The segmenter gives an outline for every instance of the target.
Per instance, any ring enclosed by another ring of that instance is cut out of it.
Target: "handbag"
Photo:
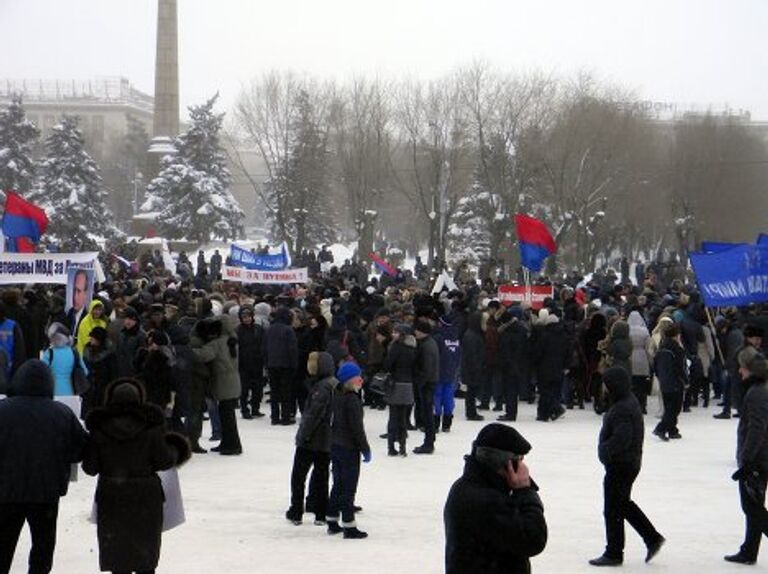
[[[382,371],[376,373],[372,378],[369,384],[369,391],[378,395],[386,395],[391,390],[393,382],[390,374]]]

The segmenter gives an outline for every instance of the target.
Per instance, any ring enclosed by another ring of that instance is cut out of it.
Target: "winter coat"
[[[376,335],[378,331],[378,327],[374,321],[366,328],[367,348],[367,364],[373,367],[379,366],[384,364],[385,358],[387,351],[386,343],[382,344],[377,340]],[[391,325],[387,324],[386,326],[390,334],[388,336],[391,340]]]
[[[158,350],[151,351],[146,348],[140,349],[136,358],[136,362],[139,380],[144,384],[147,395],[147,402],[164,410],[171,401],[172,395],[177,389],[174,372],[175,357],[171,345],[161,345]]]
[[[599,437],[598,448],[598,457],[603,466],[620,465],[627,465],[639,470],[642,460],[642,451],[644,436],[644,425],[642,411],[638,401],[631,391],[630,375],[622,376],[610,376],[613,369],[608,370],[604,380],[608,393],[610,406],[603,416],[603,422]]]
[[[211,379],[210,390],[213,398],[219,401],[239,398],[241,394],[241,385],[238,368],[237,357],[237,339],[235,335],[234,327],[229,316],[220,316],[202,321],[203,325],[198,325],[198,331],[202,326],[202,330],[205,335],[205,342],[202,347],[194,348],[193,351],[198,360],[210,365]]]
[[[108,384],[116,378],[117,366],[115,354],[110,342],[107,339],[105,347],[92,347],[89,343],[85,348],[83,359],[88,371],[88,378],[91,384],[88,401],[89,407],[97,407],[103,405],[104,392]]]
[[[502,371],[508,376],[514,375],[524,377],[527,373],[528,369],[529,351],[529,335],[526,326],[519,319],[513,319],[499,327],[500,340],[501,362]]]
[[[267,368],[272,369],[277,368],[294,370],[298,368],[298,341],[294,330],[291,326],[292,316],[287,308],[282,307],[275,312],[275,321],[268,328],[265,339],[265,355]]]
[[[446,317],[440,319],[440,327],[438,331],[435,335],[440,357],[439,380],[442,383],[446,383],[455,384],[459,375],[461,364],[461,348],[458,327],[452,323],[449,323]]]
[[[463,475],[451,487],[443,512],[446,539],[445,556],[445,574],[530,574],[530,558],[542,552],[547,543],[547,527],[542,503],[534,487],[516,490],[511,493],[505,479],[495,471],[478,462],[471,456],[467,456]]]
[[[237,326],[238,350],[238,367],[241,379],[252,379],[261,377],[264,366],[263,349],[265,329],[254,322],[249,327],[242,323]]]
[[[384,369],[389,373],[391,378],[389,387],[386,391],[385,401],[391,405],[410,405],[414,404],[413,385],[417,350],[417,343],[414,335],[406,335],[390,344],[385,362]]]
[[[88,343],[91,331],[97,327],[107,328],[108,324],[108,319],[104,310],[102,316],[97,320],[92,313],[93,309],[100,306],[103,311],[104,305],[100,300],[96,299],[89,304],[88,313],[81,321],[77,331],[76,342],[76,349],[81,357],[86,344]]]
[[[415,382],[420,385],[431,384],[435,384],[439,381],[440,367],[440,355],[437,343],[433,337],[427,336],[420,340],[417,340],[417,350],[415,374]]]
[[[660,389],[662,393],[682,392],[687,385],[686,361],[684,349],[674,340],[664,337],[656,354],[654,360],[654,371],[659,381]]]
[[[571,342],[564,325],[560,321],[548,324],[541,330],[539,338],[536,342],[535,353],[537,368],[537,380],[543,383],[562,379],[564,371],[569,368],[571,361]]]
[[[462,339],[461,371],[463,383],[469,387],[476,388],[481,386],[485,378],[486,358],[486,348],[484,338],[481,327],[481,318],[479,314],[475,314],[469,317],[468,327]]]
[[[189,447],[184,438],[166,432],[163,412],[157,406],[146,404],[117,404],[96,409],[89,414],[86,423],[93,436],[84,455],[83,470],[90,475],[99,475],[95,496],[100,569],[104,571],[123,572],[153,570],[158,564],[160,552],[164,495],[157,471],[169,469],[189,458]]]
[[[296,446],[311,451],[329,453],[331,449],[331,423],[333,411],[333,398],[335,389],[339,382],[334,378],[335,366],[333,359],[328,353],[318,353],[317,381],[311,387],[296,437]]]
[[[139,349],[144,347],[146,342],[146,334],[138,324],[131,330],[124,328],[120,331],[119,342],[115,351],[117,362],[117,371],[118,377],[134,377],[137,372],[135,366],[135,360]]]
[[[637,376],[648,377],[650,374],[650,365],[647,348],[650,335],[644,320],[638,311],[634,311],[630,313],[628,320],[629,328],[629,335],[632,346],[631,365],[631,372],[632,376]]]
[[[768,476],[768,383],[764,380],[753,376],[743,380],[743,385],[747,389],[742,402],[737,434],[737,460],[740,468],[748,467],[760,471],[763,476]]]
[[[623,321],[617,321],[611,328],[610,340],[607,345],[606,350],[606,354],[610,359],[610,365],[624,368],[631,378],[633,374],[631,360],[633,352],[633,346],[630,337],[630,329],[628,324]]]
[[[75,349],[67,345],[62,346],[51,347],[41,352],[41,360],[50,368],[55,381],[54,392],[54,396],[71,396],[75,394],[73,382],[73,377],[77,368],[82,369],[83,373],[87,373],[87,369],[84,364],[82,358]]]
[[[339,384],[333,397],[332,444],[351,450],[362,452],[370,452],[370,447],[367,440],[363,420],[363,408],[359,395],[343,385]]]
[[[72,463],[80,462],[88,436],[75,415],[66,405],[53,401],[53,380],[48,369],[39,361],[32,359],[20,367],[10,385],[11,397],[0,401],[0,459],[4,468],[0,474],[0,503],[51,503],[67,493]]]

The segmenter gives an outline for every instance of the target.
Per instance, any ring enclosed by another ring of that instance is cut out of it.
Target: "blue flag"
[[[754,245],[742,244],[718,253],[691,253],[690,259],[702,295],[707,306],[740,306],[768,301],[768,245]]]
[[[702,252],[711,254],[716,253],[720,253],[731,249],[735,247],[746,245],[746,243],[732,243],[724,242],[706,241],[702,241],[701,248]]]
[[[290,267],[291,263],[291,258],[288,252],[287,246],[284,242],[281,246],[280,253],[276,254],[260,255],[232,244],[230,251],[231,266],[262,271],[276,271],[285,269]]]

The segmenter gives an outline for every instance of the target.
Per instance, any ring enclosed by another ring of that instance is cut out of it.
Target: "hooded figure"
[[[315,379],[309,394],[296,437],[296,449],[291,477],[291,505],[285,517],[296,525],[301,523],[304,510],[304,490],[306,478],[310,468],[312,468],[307,509],[315,513],[317,523],[324,523],[327,509],[331,439],[331,423],[334,391],[339,381],[334,377],[335,367],[332,355],[324,352],[312,352],[309,357],[307,368],[309,375]]]
[[[604,514],[607,543],[604,554],[590,561],[594,566],[613,566],[622,564],[625,539],[624,532],[624,520],[628,521],[642,538],[647,547],[646,562],[650,561],[660,549],[665,540],[656,530],[642,511],[631,499],[632,486],[641,469],[644,432],[643,417],[639,403],[631,391],[629,374],[622,367],[611,367],[604,372],[603,380],[607,393],[609,406],[603,417],[603,424],[599,435],[598,458],[605,468],[604,489]]]
[[[607,356],[610,360],[609,362],[610,366],[624,368],[629,376],[632,377],[632,360],[633,347],[630,338],[630,326],[624,321],[618,320],[611,327],[609,340],[605,350]]]
[[[166,432],[164,415],[159,407],[146,403],[146,394],[141,383],[132,379],[117,379],[105,390],[105,406],[91,411],[86,420],[86,426],[93,434],[83,459],[83,470],[90,475],[99,475],[95,498],[100,567],[102,571],[123,572],[140,572],[153,571],[157,566],[160,553],[164,494],[157,471],[169,469],[186,461],[190,455],[189,444],[184,436]]]
[[[10,398],[0,401],[0,458],[3,462],[3,470],[0,474],[0,530],[3,534],[0,544],[0,572],[9,572],[15,547],[24,522],[29,522],[33,543],[29,559],[30,571],[49,572],[52,566],[59,499],[67,493],[72,463],[80,462],[88,436],[76,416],[66,405],[53,401],[54,382],[49,368],[40,360],[33,359],[24,363],[18,370],[10,385]]]
[[[106,329],[108,325],[108,321],[103,302],[95,298],[89,305],[88,312],[86,316],[81,321],[77,331],[76,340],[76,350],[81,357],[85,347],[89,340],[91,331],[96,327],[101,327]]]
[[[528,574],[530,570],[530,558],[542,552],[547,542],[547,527],[542,503],[537,492],[538,488],[527,475],[511,480],[507,468],[509,460],[518,473],[524,457],[532,447],[514,428],[499,423],[492,423],[481,430],[473,444],[472,453],[466,457],[463,475],[452,485],[443,513],[446,539],[445,556],[446,574]]]

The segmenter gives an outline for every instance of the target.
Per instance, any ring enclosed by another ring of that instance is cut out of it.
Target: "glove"
[[[731,478],[735,481],[743,481],[753,477],[759,477],[759,472],[752,465],[747,463],[743,465],[735,472],[733,474]]]
[[[371,451],[366,451],[362,453],[364,463],[370,463],[372,459],[372,455]]]

